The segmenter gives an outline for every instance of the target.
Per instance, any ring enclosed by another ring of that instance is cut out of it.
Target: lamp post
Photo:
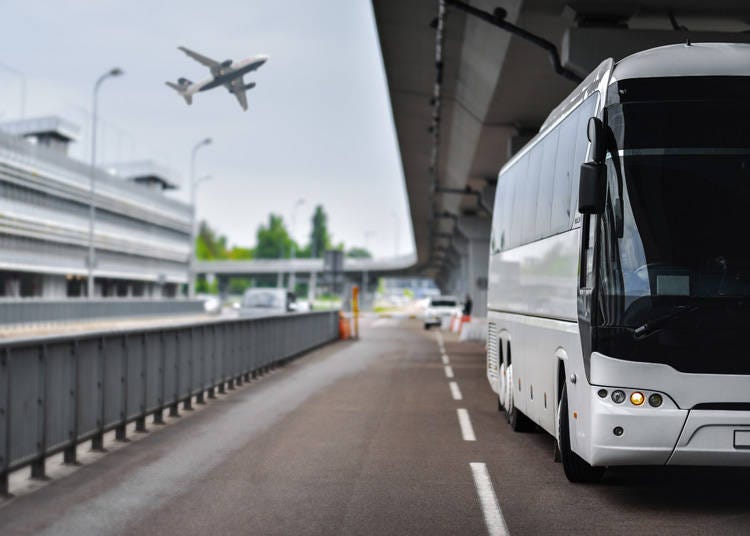
[[[93,89],[92,108],[91,149],[90,184],[89,213],[89,220],[87,274],[87,295],[88,299],[93,299],[94,295],[94,277],[95,257],[94,234],[96,211],[95,201],[96,191],[96,163],[97,119],[98,93],[101,85],[106,79],[123,75],[122,69],[116,67],[101,75],[96,81]]]
[[[191,192],[191,204],[192,210],[191,214],[190,235],[189,264],[189,278],[188,295],[191,299],[195,297],[195,252],[196,230],[196,199],[197,185],[208,178],[206,176],[196,180],[195,175],[195,165],[196,155],[199,149],[212,143],[212,139],[208,137],[193,145],[191,153],[189,176]]]
[[[305,203],[305,198],[300,198],[293,205],[291,216],[291,239],[292,237],[290,256],[292,264],[296,258],[296,246],[294,237],[296,232],[296,210]],[[290,271],[288,285],[288,291],[294,292],[296,285],[296,274],[293,267]]]

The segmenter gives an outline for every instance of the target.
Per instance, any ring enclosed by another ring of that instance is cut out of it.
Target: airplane
[[[243,75],[259,68],[269,59],[267,55],[259,55],[236,62],[229,60],[219,62],[181,46],[177,48],[187,55],[210,69],[213,78],[194,83],[185,78],[179,78],[177,83],[166,81],[167,85],[175,90],[184,98],[188,105],[192,105],[192,98],[198,92],[209,90],[223,85],[230,93],[234,94],[242,108],[246,111],[247,107],[246,91],[256,86],[255,82],[243,83]]]

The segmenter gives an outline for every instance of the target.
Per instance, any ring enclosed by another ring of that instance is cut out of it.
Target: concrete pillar
[[[223,302],[226,298],[228,293],[229,282],[229,278],[225,276],[217,275],[217,280],[218,294]]]
[[[360,295],[360,308],[363,310],[371,308],[370,304],[368,287],[369,289],[369,274],[367,271],[363,271],[362,273]]]
[[[471,296],[473,303],[473,316],[480,317],[487,317],[487,289],[491,222],[490,218],[468,217],[461,216],[458,221],[458,228],[460,232],[466,239],[466,252],[462,259],[462,263],[464,267],[464,274],[465,292]],[[463,298],[463,294],[458,297]]]
[[[316,296],[317,272],[312,271],[310,275],[308,287],[308,300],[311,306],[311,308]]]

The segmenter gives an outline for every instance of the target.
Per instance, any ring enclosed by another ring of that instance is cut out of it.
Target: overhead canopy
[[[455,217],[468,214],[489,223],[491,217],[481,205],[492,206],[495,182],[499,169],[516,150],[537,131],[547,115],[577,84],[554,72],[546,50],[457,9],[448,6],[443,25],[442,67],[437,133],[430,132],[436,108],[433,98],[436,82],[436,29],[431,24],[439,12],[439,0],[373,0],[373,8],[383,57],[406,182],[417,250],[417,271],[435,277],[445,269],[446,257],[438,253],[450,245],[457,226]],[[694,0],[622,2],[568,2],[561,0],[499,1],[473,0],[469,4],[490,12],[500,5],[507,13],[504,19],[556,45],[565,66],[583,76],[608,56],[618,60],[638,50],[686,41],[750,41],[747,11],[732,0]],[[434,148],[438,151],[434,172],[430,169]],[[473,193],[456,193],[469,187]]]

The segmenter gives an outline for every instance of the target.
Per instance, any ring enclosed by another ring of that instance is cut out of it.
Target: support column
[[[462,260],[465,270],[464,276],[465,286],[465,292],[471,296],[473,303],[473,310],[472,315],[478,317],[487,317],[487,291],[491,219],[472,216],[463,216],[458,219],[458,228],[466,240],[466,253]],[[464,294],[458,297],[463,298]]]
[[[316,293],[317,276],[317,272],[312,271],[310,275],[308,287],[308,301],[312,308]]]
[[[227,276],[217,275],[217,281],[218,293],[222,302],[226,299],[228,292],[229,283],[229,279]]]

